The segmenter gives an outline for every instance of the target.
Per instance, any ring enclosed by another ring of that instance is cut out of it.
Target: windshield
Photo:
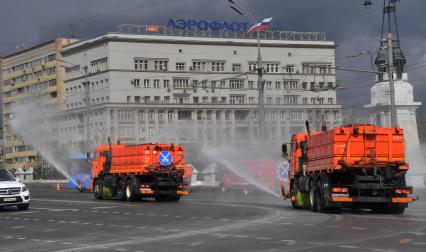
[[[15,179],[7,170],[1,169],[0,170],[0,181],[15,181]]]

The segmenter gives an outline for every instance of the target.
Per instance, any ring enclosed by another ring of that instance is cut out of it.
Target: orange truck
[[[402,128],[380,128],[373,125],[354,125],[310,133],[308,121],[306,122],[307,132],[293,135],[290,146],[290,166],[289,170],[290,190],[290,196],[293,207],[309,209],[315,212],[323,212],[327,210],[337,210],[341,208],[368,208],[374,212],[402,214],[409,203],[413,202],[412,187],[407,186],[405,177],[410,165],[406,163],[404,148],[404,132]],[[282,150],[287,153],[287,145],[283,144]]]
[[[184,147],[180,145],[166,144],[147,144],[135,145],[110,144],[97,147],[95,152],[89,162],[91,162],[91,171],[94,194],[96,199],[109,199],[114,198],[121,200],[133,201],[142,198],[154,198],[158,201],[179,201],[181,196],[188,194],[188,177],[185,171],[189,172],[184,162]]]

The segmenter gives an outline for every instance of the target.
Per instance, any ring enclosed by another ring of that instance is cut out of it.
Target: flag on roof
[[[268,25],[271,23],[272,17],[264,19],[262,22],[261,22],[254,25],[254,26],[249,29],[247,33],[258,32],[258,31],[268,29]]]

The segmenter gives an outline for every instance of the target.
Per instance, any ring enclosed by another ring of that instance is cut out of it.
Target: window
[[[310,90],[315,90],[315,82],[310,82]]]
[[[272,97],[267,97],[267,103],[268,105],[272,104]]]
[[[132,83],[135,88],[139,88],[140,86],[140,79],[134,79],[133,78]]]
[[[176,63],[176,71],[184,71],[185,69],[185,63]]]
[[[211,62],[211,71],[214,72],[221,72],[225,71],[224,66],[225,62],[216,61],[212,61],[214,62]]]
[[[276,97],[276,104],[281,104],[282,100],[281,97]]]
[[[168,62],[164,60],[155,60],[154,63],[154,70],[164,71],[167,70],[167,64]]]
[[[249,102],[250,104],[254,104],[255,102],[255,98],[253,97],[249,97]]]
[[[154,81],[154,88],[160,88],[160,80],[156,79]]]
[[[160,96],[154,96],[154,103],[160,103]]]
[[[202,97],[202,103],[208,103],[208,98],[209,97],[206,96]]]
[[[243,89],[244,87],[244,80],[230,80],[229,85],[230,85],[229,88],[232,89]]]
[[[257,63],[249,63],[249,72],[253,72],[257,70]]]
[[[284,101],[285,104],[297,104],[297,97],[295,96],[285,96]]]
[[[90,62],[90,67],[89,72],[92,73],[103,71],[107,70],[108,58],[101,58],[103,59],[98,59]]]
[[[266,88],[268,89],[272,89],[272,81],[267,81],[266,84]]]
[[[290,120],[303,120],[302,116],[302,112],[298,111],[291,111],[290,114]]]
[[[220,81],[220,88],[224,89],[225,87],[226,89],[226,81]]]
[[[203,72],[207,71],[206,64],[208,62],[204,61],[193,61],[193,65],[192,67],[193,69],[191,70],[196,71]]]
[[[333,104],[333,98],[328,98],[328,104]]]
[[[170,103],[170,96],[164,96],[164,103]]]
[[[198,104],[199,102],[199,97],[195,96],[193,98],[193,102],[194,104]]]
[[[130,121],[134,120],[134,114],[132,110],[118,110],[117,112],[118,120],[123,121]]]
[[[225,97],[221,97],[221,103],[226,103],[227,101],[226,102],[227,98]]]
[[[150,96],[144,96],[144,103],[150,103]]]
[[[188,80],[189,79],[173,79],[173,82],[174,88],[185,88],[189,87]]]
[[[308,100],[308,98],[304,98],[302,99],[303,103],[303,104],[307,104]]]
[[[324,89],[324,82],[319,82],[319,89]]]
[[[164,88],[168,88],[170,83],[170,80],[163,80],[163,84]]]
[[[135,98],[135,103],[140,103],[140,96],[135,96],[135,97],[134,100]]]
[[[279,71],[279,64],[275,63],[267,63],[266,65],[266,69],[264,64],[264,68],[265,68],[267,73],[278,73]]]
[[[232,64],[232,72],[241,72],[241,64]]]
[[[244,104],[244,96],[242,95],[231,95],[230,98],[230,104]]]
[[[280,88],[281,90],[281,82],[280,81],[276,81],[275,84],[275,89],[279,90]]]
[[[302,82],[302,89],[307,89],[307,82]]]
[[[327,82],[327,86],[329,89],[333,89],[334,87],[334,86],[333,82]]]
[[[138,113],[138,119],[141,120],[145,120],[145,114],[143,110],[140,110]]]
[[[298,82],[296,81],[284,81],[284,89],[289,90],[296,90],[298,85]]]
[[[150,86],[150,80],[148,79],[144,79],[144,86],[145,88],[149,88]]]
[[[131,96],[127,96],[127,103],[130,103],[131,101]]]
[[[254,81],[249,81],[248,83],[248,87],[249,89],[253,89],[254,87]]]
[[[295,71],[295,66],[293,65],[286,65],[285,68],[285,72],[288,73],[294,73]]]

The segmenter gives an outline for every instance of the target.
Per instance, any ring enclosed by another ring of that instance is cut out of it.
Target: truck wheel
[[[316,189],[314,185],[315,185],[313,179],[310,184],[309,198],[310,202],[310,209],[312,212],[316,212],[317,210],[317,204],[315,192]]]
[[[132,179],[128,179],[126,182],[125,191],[125,199],[129,202],[131,202],[135,200],[135,195],[134,195]]]
[[[316,195],[316,200],[317,212],[322,213],[325,211],[324,202],[323,191],[323,187],[322,182],[320,179],[317,184],[316,191],[315,189]]]
[[[100,185],[98,179],[95,179],[93,183],[94,183],[94,195],[95,199],[102,199],[102,190]]]
[[[120,179],[117,183],[117,187],[116,187],[117,192],[117,196],[118,200],[123,201],[126,199],[125,196],[126,191],[125,193],[126,188],[125,181],[124,179]]]

